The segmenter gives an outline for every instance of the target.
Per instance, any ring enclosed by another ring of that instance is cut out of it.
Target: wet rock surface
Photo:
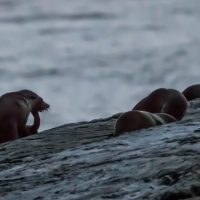
[[[156,200],[177,200],[186,199],[195,200],[200,199],[200,98],[190,103],[186,115],[180,122],[159,126],[122,135],[118,137],[110,137],[115,122],[118,115],[105,119],[94,120],[90,122],[84,122],[66,125],[42,132],[36,135],[0,145],[0,200],[47,200],[51,199],[58,200],[86,200],[90,199],[95,200],[101,199],[105,200],[110,199],[132,199],[137,200],[141,199]]]

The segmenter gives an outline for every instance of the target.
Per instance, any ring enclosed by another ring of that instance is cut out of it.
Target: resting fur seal
[[[117,136],[125,132],[129,132],[142,129],[164,124],[171,123],[177,121],[174,117],[168,114],[164,113],[159,113],[153,114],[145,111],[141,111],[135,110],[134,111],[130,111],[126,112],[119,117],[116,122],[114,129],[113,135],[116,136]]]
[[[188,101],[190,101],[197,98],[200,98],[200,84],[196,84],[191,86],[190,86],[183,91],[182,93],[185,97],[187,100]]]
[[[29,135],[37,133],[37,129],[39,128],[40,124],[40,119],[36,118],[38,113],[48,109],[50,106],[46,103],[45,103],[41,97],[40,97],[35,93],[29,90],[20,90],[22,91],[7,93],[5,94],[0,97],[0,143],[1,143],[20,138],[25,137]],[[31,126],[26,126],[27,120],[30,113],[32,113],[34,117],[34,124]]]
[[[178,91],[173,89],[171,89],[160,88],[155,90],[146,97],[139,102],[132,110],[138,110],[145,111],[153,113],[166,113],[174,117],[178,120],[181,120],[185,114],[187,109],[187,102],[186,98]]]

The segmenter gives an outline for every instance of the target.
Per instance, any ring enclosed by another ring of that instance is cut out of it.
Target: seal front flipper
[[[31,126],[34,126],[32,125],[26,125],[26,129],[30,135],[37,134],[39,132]]]

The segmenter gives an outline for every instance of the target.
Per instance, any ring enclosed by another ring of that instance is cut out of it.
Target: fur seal
[[[132,110],[138,110],[145,111],[153,113],[166,113],[174,117],[178,120],[181,120],[185,114],[187,109],[187,101],[185,97],[179,91],[172,89],[171,89],[160,88],[155,90],[137,104],[135,106]]]
[[[168,114],[164,113],[155,113],[155,114],[144,111],[132,110],[134,111],[130,111],[126,112],[120,116],[117,120],[115,124],[113,135],[116,136],[117,136],[125,132],[129,132],[138,130],[164,124],[171,123],[177,121],[174,117]]]
[[[44,102],[42,98],[35,93],[29,90],[20,90],[22,91],[6,93],[0,97],[0,143],[6,142],[12,140],[28,136],[29,135],[37,133],[37,129],[39,128],[40,124],[40,117],[38,121],[38,112],[41,112],[48,109],[50,106],[45,102]],[[31,126],[26,126],[27,120],[30,113],[32,113],[34,117],[34,124]]]
[[[185,97],[187,100],[188,101],[190,101],[197,98],[200,98],[200,84],[196,84],[191,86],[190,86],[185,89],[182,93]]]

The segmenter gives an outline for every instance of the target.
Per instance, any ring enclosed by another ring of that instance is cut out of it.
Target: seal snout
[[[43,101],[42,106],[40,108],[39,112],[43,112],[48,110],[50,107],[50,105]]]

